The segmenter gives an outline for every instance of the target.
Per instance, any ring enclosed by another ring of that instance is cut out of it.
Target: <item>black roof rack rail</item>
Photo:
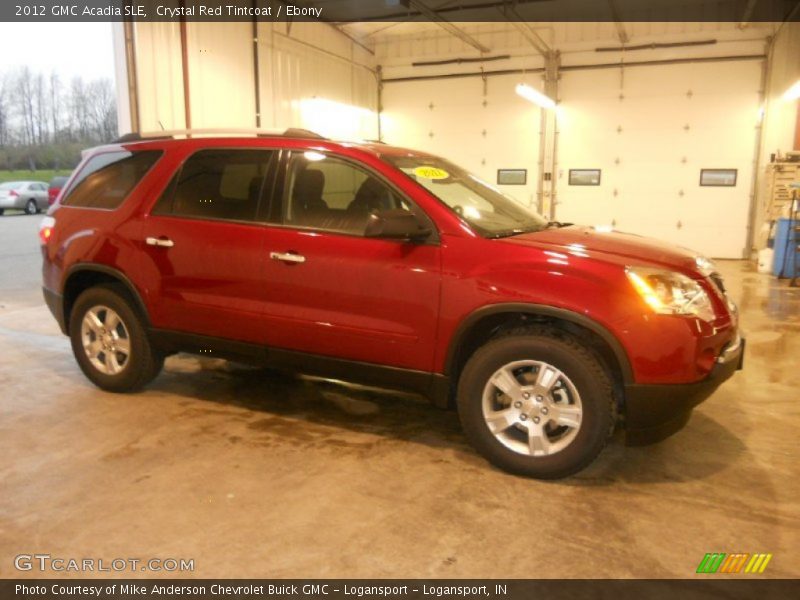
[[[171,139],[178,137],[228,136],[253,135],[260,137],[291,137],[307,139],[318,139],[323,140],[327,138],[315,132],[300,128],[289,128],[284,130],[250,129],[195,129],[169,130],[149,132],[134,132],[123,135],[113,141],[113,143],[127,143],[150,140]]]

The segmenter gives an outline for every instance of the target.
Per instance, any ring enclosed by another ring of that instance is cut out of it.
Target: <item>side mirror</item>
[[[370,215],[365,228],[365,237],[403,240],[421,242],[428,238],[432,234],[431,229],[422,223],[413,213],[403,209],[389,209],[375,212]]]

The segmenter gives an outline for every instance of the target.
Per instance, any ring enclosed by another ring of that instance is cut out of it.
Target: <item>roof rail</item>
[[[113,141],[116,143],[128,143],[138,141],[164,139],[183,137],[244,136],[271,137],[291,137],[309,139],[326,139],[325,137],[309,130],[298,128],[279,129],[217,128],[195,129],[169,130],[147,132],[136,132],[126,134]]]

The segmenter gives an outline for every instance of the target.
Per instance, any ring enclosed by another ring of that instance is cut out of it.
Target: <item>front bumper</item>
[[[645,445],[663,440],[678,431],[688,422],[693,408],[705,400],[725,381],[743,367],[745,340],[739,336],[722,351],[710,373],[704,380],[691,384],[669,385],[646,385],[630,384],[625,387],[625,416],[626,444],[631,445]]]

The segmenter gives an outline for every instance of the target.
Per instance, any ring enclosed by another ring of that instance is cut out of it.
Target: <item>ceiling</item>
[[[797,17],[800,0],[683,0],[679,4],[672,0],[374,0],[366,4],[362,0],[316,0],[310,4],[322,8],[324,17],[361,46],[374,53],[381,45],[402,39],[428,40],[432,37],[451,37],[459,39],[477,54],[486,54],[496,50],[485,38],[511,32],[538,51],[563,50],[577,44],[598,42],[631,45],[698,33],[702,36],[712,32],[731,39],[741,38],[766,37],[774,23],[765,22]]]

